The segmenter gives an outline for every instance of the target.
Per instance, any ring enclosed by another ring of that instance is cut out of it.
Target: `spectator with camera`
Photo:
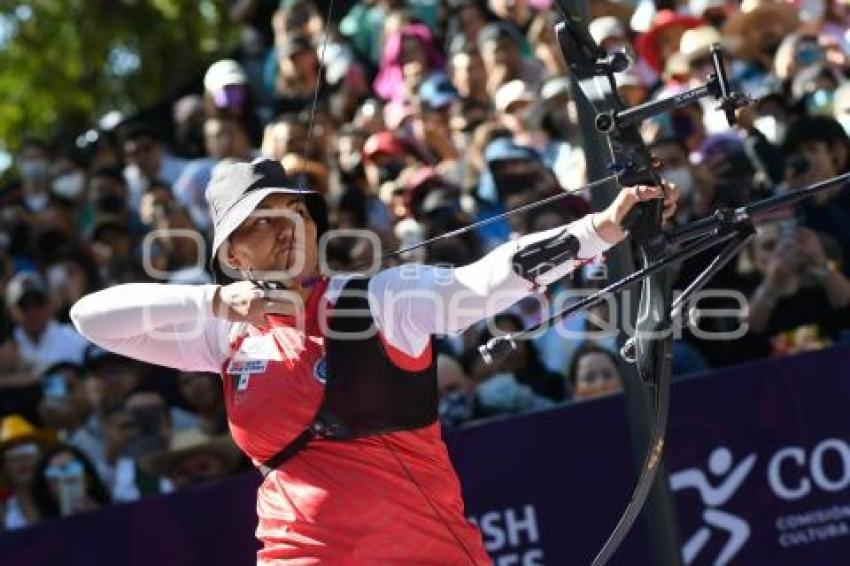
[[[143,464],[144,458],[168,448],[174,431],[169,408],[161,393],[149,387],[139,387],[128,394],[119,406],[108,409],[104,419],[105,459],[99,464],[99,474],[107,486],[114,502],[130,502],[146,496],[167,493],[173,490],[173,485],[165,478],[161,477]]]
[[[838,267],[838,249],[829,239],[804,226],[798,226],[793,219],[759,226],[757,236],[752,245],[753,267],[761,278],[750,298],[748,320],[750,333],[772,342],[773,351],[780,347],[783,339],[780,335],[805,326],[816,325],[815,338],[830,341],[837,339],[842,329],[847,328],[850,317],[850,282]],[[825,252],[827,242],[833,250],[832,258]]]
[[[93,464],[81,450],[69,445],[59,444],[45,451],[37,464],[31,489],[31,496],[41,519],[67,517],[96,510],[109,505],[111,501],[108,491],[99,477]]]
[[[800,158],[805,164],[801,172],[788,167],[786,182],[792,190],[804,187],[850,171],[850,139],[839,123],[832,117],[801,117],[791,125],[783,146],[789,162]],[[850,193],[843,187],[835,187],[799,204],[798,211],[804,225],[813,230],[829,235],[840,245],[842,258],[850,258],[850,225],[847,221],[850,216]],[[850,266],[846,260],[842,266],[844,274],[850,274]]]

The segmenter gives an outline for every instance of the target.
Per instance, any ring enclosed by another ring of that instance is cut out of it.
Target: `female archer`
[[[294,564],[489,564],[479,532],[465,519],[459,484],[441,439],[437,416],[436,372],[432,336],[459,331],[506,308],[529,293],[564,276],[583,260],[596,256],[625,237],[621,220],[639,202],[663,197],[665,217],[673,213],[676,189],[641,186],[625,188],[607,209],[554,230],[530,234],[500,246],[475,263],[462,267],[398,266],[368,276],[321,276],[318,267],[318,240],[328,227],[322,196],[293,188],[279,163],[268,159],[230,165],[217,171],[206,192],[214,226],[213,259],[218,285],[189,286],[146,283],[118,285],[86,296],[73,306],[70,316],[82,334],[104,348],[151,363],[192,371],[209,371],[221,374],[230,430],[237,444],[266,475],[257,498],[259,565],[288,561]]]

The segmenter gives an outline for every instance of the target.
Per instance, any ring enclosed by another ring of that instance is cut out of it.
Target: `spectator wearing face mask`
[[[10,415],[0,420],[0,480],[8,492],[0,500],[0,510],[3,514],[0,523],[0,530],[10,530],[22,528],[34,524],[43,517],[37,501],[32,495],[32,487],[36,477],[36,466],[41,454],[55,439],[45,431],[39,430],[20,415]]]
[[[454,358],[445,354],[439,354],[437,358],[437,382],[439,398],[438,412],[442,426],[446,429],[457,428],[471,419],[473,415],[474,385],[464,372],[463,366]]]
[[[782,85],[775,78],[764,82],[764,89],[755,94],[757,98],[752,105],[742,109],[738,114],[738,128],[744,137],[743,142],[756,170],[756,185],[760,186],[765,193],[773,191],[775,187],[783,182],[785,175],[785,157],[781,149],[787,132],[788,125],[792,119],[792,113],[787,103]]]
[[[501,377],[494,383],[484,386],[484,398],[482,398],[482,383],[478,387],[479,399],[486,407],[489,403],[488,393],[494,393],[493,404],[501,406],[502,402],[508,403],[507,395],[517,395],[524,398],[525,393],[520,393],[520,389],[528,389],[535,396],[542,399],[530,401],[530,405],[536,408],[545,406],[547,401],[560,401],[564,399],[563,379],[561,375],[548,370],[542,362],[535,343],[530,340],[517,341],[517,347],[505,358],[496,364],[495,370]],[[522,319],[516,314],[499,314],[492,321],[492,328],[485,328],[480,335],[478,341],[479,346],[485,344],[494,336],[494,330],[499,334],[519,331],[523,329]]]
[[[78,153],[73,151],[59,154],[53,162],[51,170],[51,193],[54,200],[63,208],[68,209],[78,226],[82,225],[82,220],[85,209],[86,170],[84,161]]]
[[[550,408],[555,405],[553,401],[535,394],[531,388],[518,382],[516,376],[508,372],[503,372],[490,367],[482,360],[476,347],[465,352],[461,359],[465,371],[475,385],[470,421],[500,416],[516,415]]]
[[[680,223],[686,223],[691,220],[702,216],[709,211],[713,200],[712,195],[705,190],[711,187],[700,186],[693,167],[689,160],[687,150],[678,139],[670,137],[663,137],[650,144],[651,150],[662,164],[661,174],[679,189],[679,200],[677,211],[676,221]]]
[[[22,206],[25,211],[31,214],[41,212],[49,206],[51,198],[50,193],[50,179],[51,157],[48,146],[42,141],[35,139],[26,139],[22,144],[16,158],[16,167],[20,176],[20,190],[18,198],[10,203]]]
[[[111,499],[92,462],[79,450],[69,445],[59,444],[43,454],[38,462],[32,487],[32,497],[42,518],[67,517],[103,508],[111,503]]]

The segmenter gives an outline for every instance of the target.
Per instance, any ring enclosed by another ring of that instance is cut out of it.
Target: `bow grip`
[[[654,199],[651,201],[638,203],[624,218],[622,224],[623,229],[628,231],[631,237],[639,241],[645,241],[658,232],[662,219],[663,207],[663,203],[662,199]]]

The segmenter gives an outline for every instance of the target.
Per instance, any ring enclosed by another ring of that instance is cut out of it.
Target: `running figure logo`
[[[718,508],[730,500],[752,469],[756,460],[756,454],[749,455],[733,469],[732,453],[725,447],[719,447],[710,454],[708,464],[711,474],[717,477],[720,483],[714,488],[703,471],[697,468],[686,469],[670,476],[671,489],[675,492],[691,487],[698,491],[705,507],[702,517],[707,526],[700,528],[683,546],[683,556],[686,564],[691,564],[711,537],[711,527],[725,531],[730,537],[713,564],[720,566],[727,564],[744,545],[750,534],[749,525],[742,519]]]

